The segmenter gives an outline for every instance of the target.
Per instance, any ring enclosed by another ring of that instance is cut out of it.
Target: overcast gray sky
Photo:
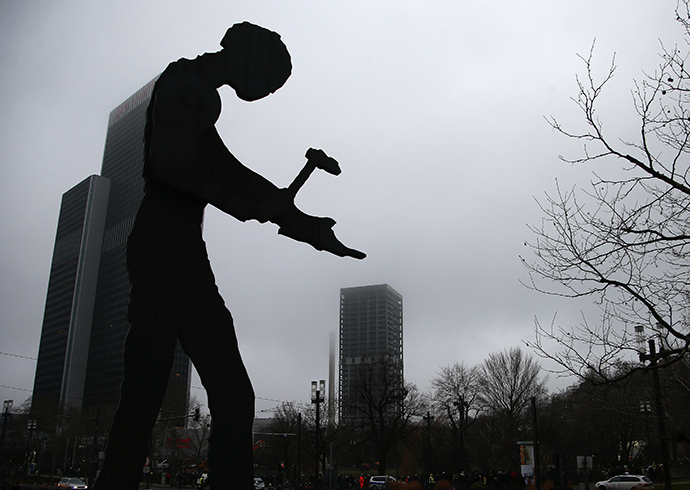
[[[539,223],[540,213],[533,198],[553,189],[556,177],[564,187],[587,181],[591,167],[574,167],[558,161],[558,154],[578,156],[578,145],[553,132],[542,117],[550,115],[581,128],[580,112],[569,98],[576,95],[575,73],[584,73],[577,53],[586,55],[596,37],[595,67],[604,74],[615,51],[619,70],[605,96],[607,103],[600,117],[623,138],[632,139],[638,130],[631,100],[632,79],[656,68],[660,38],[670,45],[680,41],[682,31],[674,21],[675,0],[576,0],[300,1],[188,1],[176,0],[99,2],[39,0],[0,0],[0,346],[0,398],[21,402],[31,395],[39,338],[61,194],[91,174],[99,174],[109,112],[166,67],[169,61],[219,49],[219,42],[229,25],[247,20],[279,32],[293,55],[293,76],[278,93],[251,105],[237,100],[229,87],[221,89],[224,107],[217,129],[236,157],[280,186],[286,186],[301,168],[307,147],[319,147],[341,161],[341,176],[313,175],[298,196],[297,203],[305,212],[337,219],[336,233],[345,243],[369,254],[364,262],[334,257],[277,235],[274,226],[239,222],[213,209],[207,212],[205,236],[221,292],[235,318],[241,349],[258,397],[257,410],[269,410],[280,400],[307,401],[311,380],[328,377],[328,335],[338,329],[339,288],[387,282],[404,296],[405,377],[425,392],[440,367],[462,361],[471,365],[482,362],[488,354],[532,339],[535,315],[547,323],[557,311],[559,324],[575,323],[584,305],[542,296],[519,285],[527,275],[519,259],[531,237],[526,225]],[[569,382],[552,379],[553,390]]]

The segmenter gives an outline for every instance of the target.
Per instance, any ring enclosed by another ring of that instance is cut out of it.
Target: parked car
[[[88,488],[84,481],[79,478],[75,477],[65,477],[60,480],[57,484],[57,488],[61,489],[72,490],[87,490]]]
[[[618,475],[604,481],[597,482],[595,486],[596,490],[642,490],[653,489],[654,485],[653,481],[646,476],[642,475],[622,474],[624,475]]]
[[[392,482],[397,480],[393,476],[385,475],[377,475],[371,477],[369,481],[369,488],[386,488]]]
[[[254,477],[254,489],[257,490],[264,490],[265,488],[265,484],[261,477]]]

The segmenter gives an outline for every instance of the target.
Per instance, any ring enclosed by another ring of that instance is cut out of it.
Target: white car
[[[265,488],[265,484],[261,477],[254,477],[254,489],[257,490],[264,490]]]
[[[654,484],[651,479],[643,475],[621,474],[604,481],[597,482],[595,486],[596,490],[646,490],[654,488]]]
[[[372,476],[369,481],[369,488],[387,488],[390,483],[397,480],[393,477],[388,475],[378,475],[376,476]]]
[[[88,486],[84,482],[84,481],[79,478],[73,477],[65,477],[60,480],[57,485],[57,489],[74,490],[87,490]]]

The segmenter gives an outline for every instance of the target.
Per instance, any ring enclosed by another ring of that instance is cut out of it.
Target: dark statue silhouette
[[[171,63],[156,82],[147,114],[144,173],[146,191],[128,241],[127,263],[131,285],[128,318],[131,326],[125,345],[121,400],[112,425],[103,468],[95,484],[95,490],[137,490],[153,426],[162,403],[177,338],[195,366],[207,391],[212,423],[209,454],[210,482],[213,490],[232,489],[249,490],[253,488],[252,429],[254,414],[254,392],[239,352],[232,317],[218,291],[202,237],[202,217],[208,203],[242,221],[253,219],[278,224],[280,234],[336,255],[363,259],[366,254],[344,246],[333,233],[334,219],[306,215],[294,205],[294,195],[315,167],[336,175],[340,172],[338,164],[321,150],[308,149],[306,166],[288,188],[282,190],[241,164],[225,146],[214,126],[222,107],[216,88],[229,84],[241,100],[255,101],[271,94],[284,84],[292,71],[290,55],[277,33],[246,22],[232,26],[223,38],[220,51]]]

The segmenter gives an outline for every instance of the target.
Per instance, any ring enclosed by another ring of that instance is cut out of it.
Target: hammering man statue
[[[320,150],[307,150],[307,165],[289,187],[282,190],[241,164],[225,146],[214,126],[222,108],[217,89],[228,84],[243,101],[254,101],[272,94],[286,82],[291,72],[290,54],[277,33],[246,22],[232,26],[223,38],[220,51],[171,63],[156,82],[147,114],[144,175],[146,191],[128,241],[127,263],[131,284],[128,318],[131,325],[125,347],[121,399],[110,433],[105,462],[95,485],[96,490],[137,490],[151,432],[162,403],[177,339],[193,362],[206,389],[213,422],[209,456],[211,489],[253,490],[252,425],[254,414],[254,392],[239,352],[232,317],[216,287],[202,235],[202,217],[208,203],[242,221],[254,219],[279,225],[279,233],[341,257],[365,258],[365,254],[342,245],[333,232],[334,219],[308,216],[294,206],[294,195],[315,167],[337,175],[340,171],[336,162]]]

